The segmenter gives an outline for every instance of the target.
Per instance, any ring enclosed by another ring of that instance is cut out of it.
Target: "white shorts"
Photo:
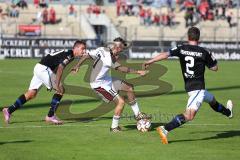
[[[198,110],[201,106],[203,102],[207,102],[208,103],[213,101],[214,96],[206,90],[197,90],[189,92],[188,93],[189,97],[188,102],[186,109],[194,109],[195,111],[199,111]]]
[[[119,79],[114,78],[114,79],[110,80],[112,81],[107,81],[102,84],[102,85],[98,87],[92,88],[102,99],[103,100],[107,103],[109,103],[109,102],[114,100],[115,98],[119,96],[119,94],[118,94],[121,89],[122,91],[122,87],[125,82]]]
[[[56,76],[49,67],[46,66],[41,64],[37,63],[34,68],[33,76],[29,87],[29,90],[35,89],[39,90],[38,89],[44,84],[49,90],[57,88],[56,87]]]

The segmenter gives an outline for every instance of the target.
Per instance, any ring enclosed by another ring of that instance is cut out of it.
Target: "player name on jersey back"
[[[180,53],[184,55],[199,57],[202,57],[202,54],[204,53],[191,51],[183,50],[181,48]]]

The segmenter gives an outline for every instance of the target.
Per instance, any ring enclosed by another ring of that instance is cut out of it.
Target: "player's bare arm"
[[[63,86],[60,85],[61,83],[60,84],[61,80],[63,71],[65,67],[61,64],[59,64],[56,75],[56,87],[57,91],[59,94],[63,94],[64,92]]]
[[[137,70],[124,66],[120,66],[115,69],[119,71],[121,71],[119,72],[134,74],[138,74],[142,76],[146,75],[148,72],[149,71],[143,70]]]
[[[149,67],[149,65],[158,61],[160,61],[168,58],[169,57],[169,53],[167,52],[163,52],[157,55],[157,56],[150,60],[143,63],[142,68],[145,69]]]
[[[71,69],[72,73],[74,73],[74,74],[78,72],[81,65],[84,61],[90,58],[91,57],[87,54],[84,54],[75,66]]]

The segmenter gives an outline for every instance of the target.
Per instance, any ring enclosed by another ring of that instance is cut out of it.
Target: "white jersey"
[[[112,55],[112,54],[109,48],[101,47],[100,47],[96,49],[88,52],[89,56],[94,60],[93,67],[91,73],[90,80],[90,84],[92,88],[96,88],[101,86],[104,85],[112,85],[112,78],[109,74],[109,72],[110,68],[114,68],[114,69],[120,66],[120,65],[115,59]]]

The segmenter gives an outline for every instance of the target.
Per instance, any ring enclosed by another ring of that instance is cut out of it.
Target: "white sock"
[[[120,116],[116,116],[114,115],[112,120],[112,124],[111,128],[115,128],[118,127],[119,122],[120,118]]]
[[[131,107],[133,111],[135,116],[137,116],[139,113],[140,112],[139,107],[137,101],[135,104],[131,105]]]

